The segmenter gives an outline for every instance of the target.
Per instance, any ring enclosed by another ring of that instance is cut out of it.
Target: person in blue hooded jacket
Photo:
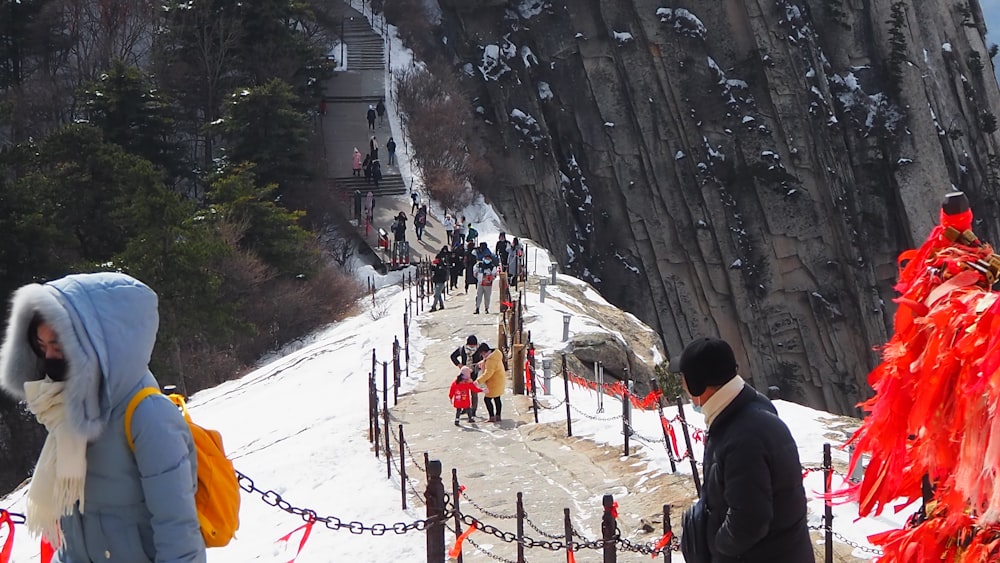
[[[131,452],[125,436],[124,415],[129,401],[140,388],[160,387],[148,367],[158,328],[157,296],[149,287],[129,276],[116,273],[75,274],[44,284],[29,284],[14,292],[5,340],[0,348],[0,387],[22,401],[49,431],[27,493],[26,519],[29,531],[44,536],[56,549],[54,563],[89,563],[202,562],[207,561],[194,499],[197,486],[196,455],[190,431],[180,412],[165,396],[156,395],[138,404],[130,427],[136,451]]]

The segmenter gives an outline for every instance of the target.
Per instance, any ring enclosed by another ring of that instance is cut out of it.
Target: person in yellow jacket
[[[479,362],[480,374],[477,382],[481,386],[486,385],[485,400],[486,406],[489,416],[488,422],[500,423],[502,410],[501,397],[506,389],[507,375],[503,362],[502,351],[495,349],[491,349],[487,342],[482,342],[476,351],[485,359]]]

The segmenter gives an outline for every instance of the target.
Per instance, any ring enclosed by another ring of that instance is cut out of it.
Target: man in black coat
[[[816,563],[807,524],[807,509],[800,462],[794,438],[770,401],[737,375],[737,366],[732,348],[725,341],[715,338],[700,338],[687,345],[678,359],[671,363],[670,372],[682,373],[682,382],[696,409],[704,415],[708,429],[704,457],[702,502],[709,558],[699,563]],[[696,539],[682,536],[682,551],[692,546]]]

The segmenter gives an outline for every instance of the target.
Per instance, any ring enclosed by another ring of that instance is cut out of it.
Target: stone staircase
[[[364,176],[349,176],[332,178],[330,181],[333,187],[339,190],[347,197],[356,190],[360,190],[363,195],[370,191],[376,196],[401,195],[406,194],[408,190],[401,175],[396,174],[384,175],[377,190],[372,182],[366,184]]]
[[[385,59],[384,42],[381,36],[374,32],[366,19],[356,18],[344,22],[344,40],[347,46],[347,70],[385,70]]]

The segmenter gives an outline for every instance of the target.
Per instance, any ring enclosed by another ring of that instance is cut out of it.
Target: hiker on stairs
[[[501,397],[505,391],[507,379],[507,373],[504,367],[502,351],[495,349],[491,349],[487,342],[482,342],[476,351],[485,359],[480,362],[480,375],[477,382],[480,386],[486,385],[485,400],[487,410],[490,416],[487,422],[501,423],[502,410]]]

